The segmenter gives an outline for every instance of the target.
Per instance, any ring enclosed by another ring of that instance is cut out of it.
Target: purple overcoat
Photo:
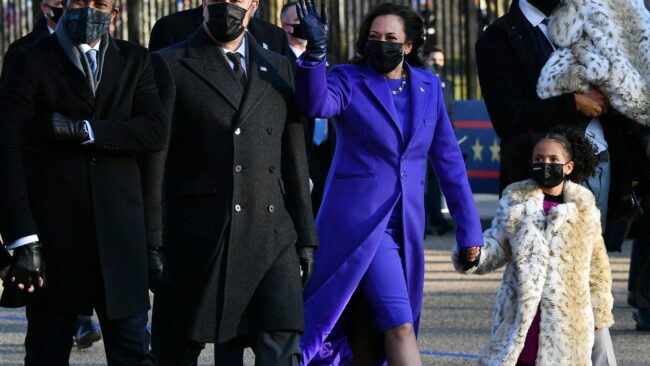
[[[304,293],[306,327],[301,342],[303,354],[302,365],[343,365],[350,352],[339,320],[375,254],[393,209],[401,197],[403,205],[403,221],[404,241],[402,256],[413,316],[417,330],[422,301],[424,280],[424,261],[423,240],[425,219],[424,192],[427,160],[432,164],[452,215],[458,226],[456,237],[460,246],[477,246],[483,243],[480,221],[467,178],[464,162],[444,106],[440,80],[429,72],[408,66],[411,102],[412,130],[410,134],[403,134],[390,92],[384,78],[369,65],[343,65],[334,67],[327,75],[324,61],[315,67],[299,58],[296,82],[297,99],[302,112],[311,117],[334,118],[336,122],[336,148],[317,222],[320,247],[315,253],[315,271]]]

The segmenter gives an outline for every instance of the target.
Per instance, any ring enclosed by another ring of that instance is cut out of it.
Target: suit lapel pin
[[[262,46],[264,49],[268,49],[268,45],[267,44],[263,42],[262,45]]]
[[[420,90],[423,94],[425,91],[423,87],[420,87]]]
[[[264,72],[268,71],[266,70],[268,69],[264,66],[260,66],[260,70]]]

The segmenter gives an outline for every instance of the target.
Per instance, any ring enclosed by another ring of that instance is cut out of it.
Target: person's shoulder
[[[172,13],[162,17],[156,22],[155,26],[166,26],[171,27],[178,26],[179,22],[185,23],[194,21],[199,18],[203,17],[202,7],[193,8]]]
[[[488,45],[496,39],[504,36],[506,30],[510,29],[514,26],[513,17],[513,13],[507,13],[500,17],[490,25],[486,28],[477,41],[477,45],[486,44]]]
[[[136,43],[120,39],[110,38],[110,42],[112,42],[120,51],[123,55],[127,56],[138,56],[142,57],[148,54],[148,50],[144,47]]]

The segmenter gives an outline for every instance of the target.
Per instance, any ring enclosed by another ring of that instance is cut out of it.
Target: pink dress
[[[529,329],[526,337],[524,346],[518,360],[517,365],[520,366],[531,366],[535,365],[538,349],[538,341],[540,330],[541,311],[538,305],[538,309]],[[555,197],[546,195],[543,204],[543,210],[546,215],[552,208],[562,203],[562,196]]]

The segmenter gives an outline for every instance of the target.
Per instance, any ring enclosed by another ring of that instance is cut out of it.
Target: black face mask
[[[540,187],[545,188],[552,188],[557,186],[564,181],[564,175],[563,168],[565,164],[557,163],[532,163],[531,168],[531,176]]]
[[[529,0],[530,3],[545,14],[545,15],[549,16],[556,7],[560,4],[560,0]]]
[[[403,60],[403,45],[399,43],[371,40],[367,40],[364,51],[366,56],[374,68],[381,74],[386,74],[389,72],[394,70]]]
[[[53,22],[58,23],[63,14],[63,9],[61,6],[60,8],[54,7],[51,6],[46,4],[46,5],[51,11],[52,16],[48,14],[47,17],[48,18],[53,21]]]
[[[240,36],[245,30],[243,23],[247,13],[247,9],[242,8],[238,6],[228,3],[222,2],[208,5],[209,20],[206,24],[211,35],[217,40],[221,42],[229,42]]]
[[[293,28],[293,31],[289,34],[292,36],[299,39],[303,40],[307,40],[307,35],[306,35],[302,26],[300,23],[296,23],[298,24],[286,24]]]

